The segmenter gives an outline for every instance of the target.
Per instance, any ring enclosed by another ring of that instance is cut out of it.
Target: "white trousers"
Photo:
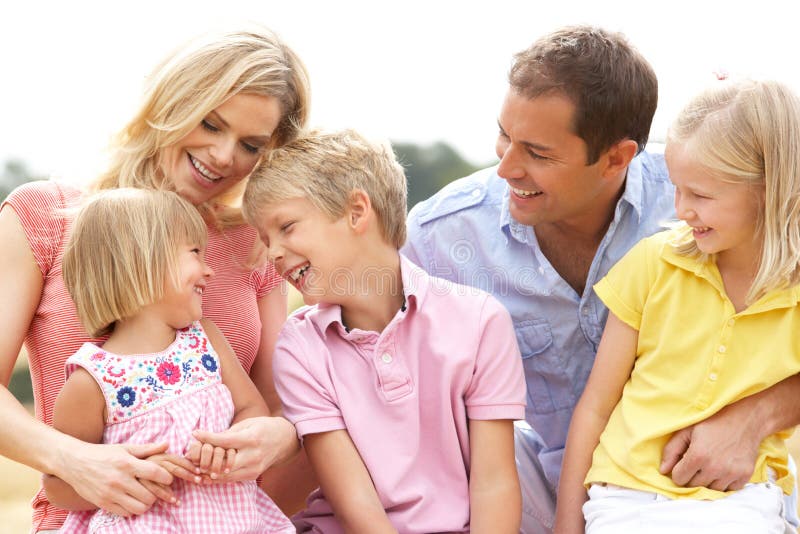
[[[587,534],[611,534],[626,533],[649,534],[705,534],[718,532],[728,534],[788,534],[797,532],[784,518],[784,496],[781,488],[772,483],[751,484],[723,499],[715,500],[670,499],[659,494],[614,486],[594,484],[589,488],[589,499],[583,506]]]

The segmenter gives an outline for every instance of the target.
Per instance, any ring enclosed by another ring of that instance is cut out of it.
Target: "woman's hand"
[[[70,440],[69,446],[60,449],[59,467],[54,474],[68,484],[81,497],[95,506],[124,517],[143,514],[153,505],[157,498],[172,498],[171,492],[159,491],[155,493],[147,487],[155,488],[147,482],[166,488],[173,482],[173,476],[159,464],[145,459],[164,452],[167,448],[167,444],[137,444],[115,445],[89,444]]]
[[[204,445],[208,445],[226,450],[235,449],[235,458],[229,472],[221,474],[215,481],[224,482],[254,480],[271,466],[287,459],[295,454],[299,449],[299,442],[293,425],[282,417],[252,417],[235,423],[227,430],[217,433],[198,431],[193,432],[194,438]]]

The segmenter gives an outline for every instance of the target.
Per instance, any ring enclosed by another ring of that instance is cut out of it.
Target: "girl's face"
[[[251,94],[236,94],[213,110],[188,134],[176,143],[163,149],[161,169],[167,180],[170,180],[179,194],[194,205],[198,205],[217,197],[247,177],[261,157],[281,119],[281,105],[275,97]]]
[[[760,188],[746,184],[725,181],[691,159],[680,144],[668,143],[665,156],[671,180],[675,186],[675,204],[677,216],[693,228],[693,236],[700,251],[709,254],[717,254],[718,263],[726,258],[751,261],[759,257],[761,237],[756,231],[757,220],[763,208],[764,196]]]
[[[202,318],[202,297],[209,278],[213,275],[213,271],[204,261],[205,248],[195,244],[185,244],[178,250],[178,274],[179,286],[175,287],[170,279],[166,281],[166,290],[163,298],[156,304],[162,311],[165,321],[175,329],[183,328]]]

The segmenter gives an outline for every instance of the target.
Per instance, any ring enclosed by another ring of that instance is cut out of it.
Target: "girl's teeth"
[[[206,178],[212,181],[216,181],[222,177],[213,173],[206,168],[201,162],[190,155],[190,160],[195,168]]]

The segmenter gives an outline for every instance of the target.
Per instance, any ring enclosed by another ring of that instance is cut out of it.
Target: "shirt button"
[[[735,319],[731,318],[733,319],[729,319],[728,324],[729,326],[733,326],[735,323]]]
[[[539,267],[538,270],[539,274],[544,274],[544,269],[543,267]]]
[[[387,353],[384,353],[381,358],[383,362],[387,364],[391,363],[393,359],[391,355]]]
[[[589,312],[587,308],[583,307],[581,312],[583,316],[588,316]]]
[[[709,379],[712,381],[716,381],[718,377],[716,373],[712,373],[710,374],[709,375]]]
[[[479,197],[481,195],[481,191],[480,189],[476,189],[472,191],[471,195],[475,198]]]
[[[720,345],[718,348],[718,352],[723,353],[727,352],[725,351],[727,350],[725,345]]]

